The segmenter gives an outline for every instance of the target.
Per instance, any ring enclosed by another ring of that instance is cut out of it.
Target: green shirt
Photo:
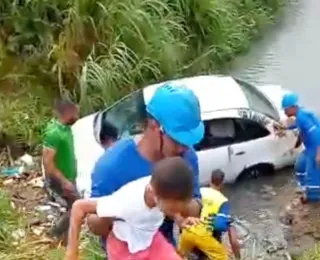
[[[77,172],[76,165],[76,161],[74,147],[74,142],[71,127],[63,124],[53,118],[48,124],[46,129],[44,133],[44,146],[55,150],[56,154],[55,155],[55,165],[62,173],[68,180],[73,181],[76,179]]]

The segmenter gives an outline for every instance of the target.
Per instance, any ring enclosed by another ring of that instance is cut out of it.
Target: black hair
[[[225,174],[222,170],[218,169],[213,171],[212,170],[211,177],[211,184],[217,185],[217,186],[222,184],[224,182]]]
[[[176,156],[163,159],[155,164],[153,171],[151,182],[157,196],[162,199],[183,200],[187,200],[192,198],[193,188],[193,175],[191,169],[185,161],[185,160],[180,157]]]
[[[101,127],[100,135],[99,136],[101,143],[108,142],[106,141],[110,140],[110,139],[114,141],[118,139],[118,129],[112,124],[106,120],[102,120]]]
[[[65,113],[68,110],[76,108],[76,106],[71,100],[65,99],[58,99],[56,100],[55,101],[54,106],[56,111],[61,115]]]

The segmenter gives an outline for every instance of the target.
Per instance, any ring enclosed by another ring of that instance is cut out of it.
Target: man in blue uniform
[[[198,158],[192,146],[200,142],[204,134],[204,126],[201,120],[199,101],[192,91],[182,86],[176,86],[170,83],[157,88],[150,102],[146,105],[147,117],[147,124],[141,140],[137,141],[131,138],[120,140],[107,150],[105,152],[96,164],[92,176],[92,186],[91,197],[99,197],[109,195],[116,191],[127,183],[151,174],[154,163],[165,157],[178,156],[182,156],[192,168],[194,176],[194,197],[185,215],[188,216],[199,216],[201,208],[201,199],[199,183],[199,175]],[[111,219],[103,219],[93,215],[88,218],[87,224],[92,232],[103,237],[107,237],[112,224]],[[170,242],[174,244],[173,231],[173,220],[167,219],[160,230]],[[177,216],[174,220],[179,224],[183,223],[185,219],[183,216]]]
[[[289,93],[283,96],[282,103],[282,107],[288,117],[295,117],[296,119],[295,125],[298,129],[305,147],[306,169],[307,173],[305,181],[306,189],[306,201],[320,201],[320,122],[318,117],[313,113],[299,106],[298,97],[295,93]],[[294,126],[290,126],[291,130]]]

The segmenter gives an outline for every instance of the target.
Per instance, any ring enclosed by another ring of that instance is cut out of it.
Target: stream
[[[319,100],[315,94],[320,94],[320,83],[318,79],[319,68],[317,64],[320,59],[320,17],[320,0],[288,0],[284,15],[276,25],[272,26],[262,39],[256,42],[249,53],[237,59],[234,63],[229,73],[234,76],[239,77],[253,84],[279,84],[300,94],[301,103],[314,110],[320,112]],[[233,213],[250,223],[250,231],[257,236],[262,237],[269,243],[282,244],[285,237],[279,218],[281,212],[292,196],[295,185],[291,169],[286,169],[269,176],[264,176],[257,179],[246,180],[227,187],[226,192],[230,199]],[[283,259],[278,256],[269,259]],[[259,259],[256,255],[249,259]],[[270,245],[263,245],[264,250]]]

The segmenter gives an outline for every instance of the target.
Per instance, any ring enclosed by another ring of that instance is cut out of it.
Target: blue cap
[[[171,83],[167,83],[157,88],[146,108],[147,112],[160,124],[166,134],[170,136],[174,140],[180,144],[190,147],[200,142],[204,135],[204,127],[201,116],[199,101],[193,91],[183,86],[176,86]]]
[[[284,95],[282,99],[282,109],[286,109],[293,106],[298,106],[298,95],[294,93],[288,93]]]

